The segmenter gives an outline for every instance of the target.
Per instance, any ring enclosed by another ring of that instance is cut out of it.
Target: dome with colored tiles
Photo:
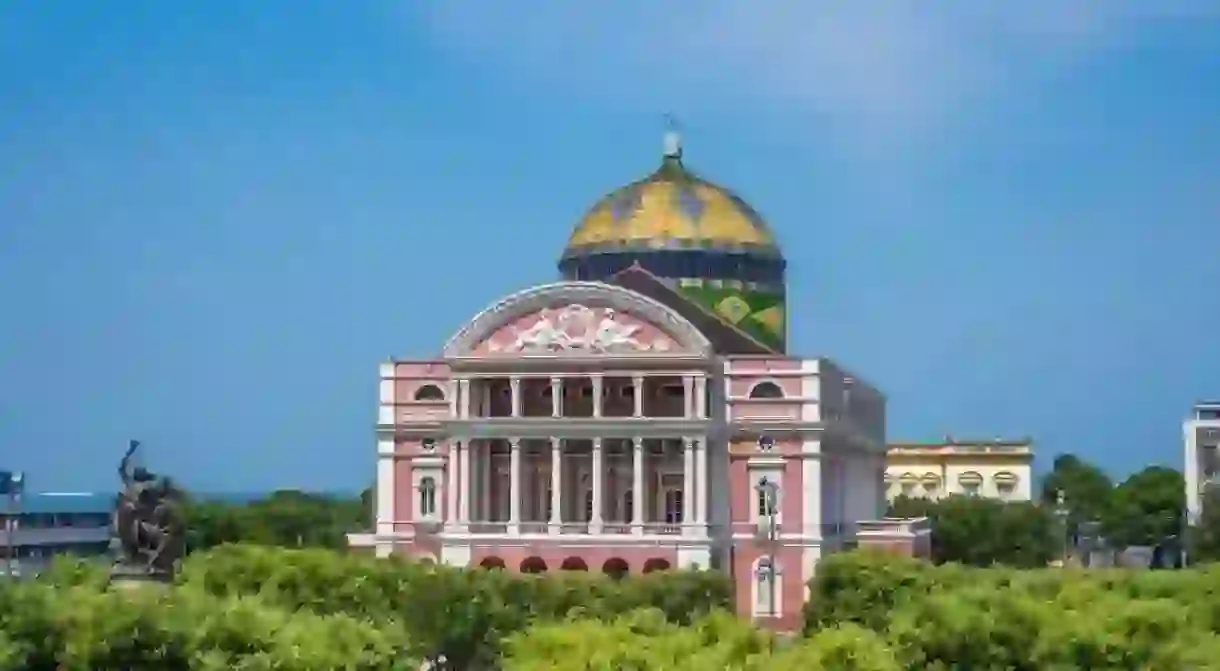
[[[559,262],[560,274],[571,280],[605,280],[632,266],[639,266],[674,287],[682,297],[694,302],[770,350],[783,352],[786,337],[785,288],[785,261],[773,233],[757,212],[733,192],[696,176],[684,165],[677,135],[668,134],[661,166],[644,178],[612,192],[595,203],[573,230]]]

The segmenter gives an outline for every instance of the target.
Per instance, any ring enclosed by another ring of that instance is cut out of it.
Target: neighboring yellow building
[[[885,484],[887,501],[903,494],[913,497],[939,498],[954,494],[975,495],[1017,501],[1032,499],[1033,462],[1034,456],[1032,439],[962,440],[948,436],[941,442],[896,442],[888,445]]]

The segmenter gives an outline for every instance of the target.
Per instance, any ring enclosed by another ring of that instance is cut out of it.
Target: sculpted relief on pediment
[[[578,303],[557,308],[543,310],[535,316],[508,327],[506,334],[498,334],[487,343],[488,353],[540,354],[581,353],[605,354],[649,352],[661,353],[671,351],[675,345],[669,337],[610,308],[592,308]]]

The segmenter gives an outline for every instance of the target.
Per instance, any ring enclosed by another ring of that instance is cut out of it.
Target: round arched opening
[[[413,398],[417,401],[445,401],[445,395],[439,386],[432,384],[424,384],[415,393]]]
[[[604,573],[616,580],[621,579],[629,573],[629,565],[625,560],[616,557],[607,560],[603,565],[602,569]]]
[[[566,571],[587,571],[588,567],[585,561],[579,557],[567,557],[562,563],[560,569]]]
[[[657,571],[669,570],[671,566],[670,562],[661,558],[653,558],[646,561],[643,567],[643,573],[647,574]]]
[[[502,570],[506,568],[505,562],[501,558],[492,556],[494,557],[487,557],[482,560],[479,565],[482,568],[491,570],[490,569]]]
[[[535,557],[529,557],[523,560],[520,565],[520,570],[522,573],[533,574],[543,573],[547,571],[547,566],[545,562],[542,558],[534,556]]]
[[[785,397],[784,393],[778,384],[768,381],[764,381],[758,383],[751,388],[748,395],[752,399],[781,399]]]

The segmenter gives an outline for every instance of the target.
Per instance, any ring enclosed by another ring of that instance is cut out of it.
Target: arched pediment
[[[560,282],[533,287],[511,295],[493,304],[478,314],[448,341],[442,354],[447,357],[481,355],[526,356],[530,355],[673,354],[683,353],[704,355],[710,352],[710,342],[697,328],[666,305],[628,289],[596,282]]]

